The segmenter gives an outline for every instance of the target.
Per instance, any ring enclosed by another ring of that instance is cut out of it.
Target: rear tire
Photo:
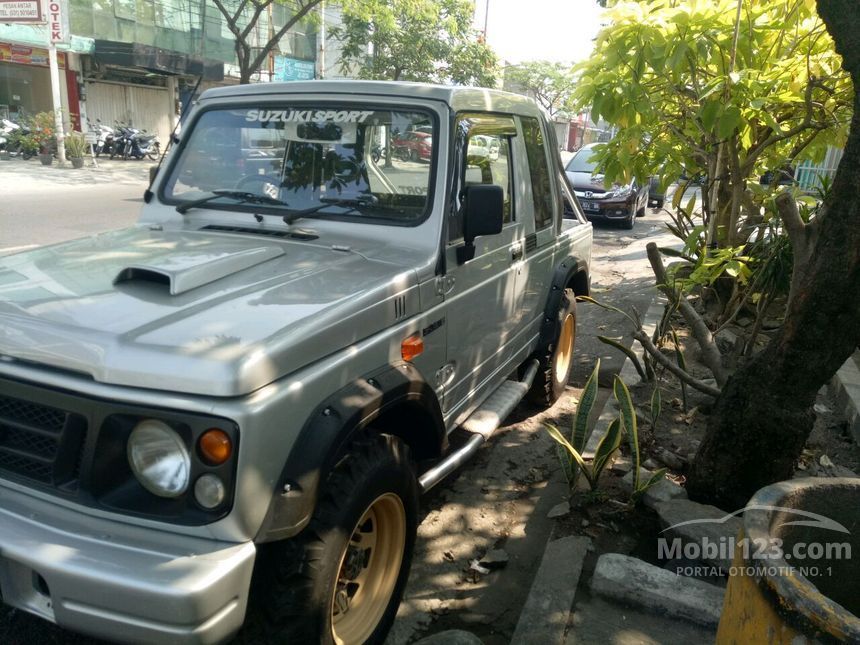
[[[155,161],[159,159],[160,155],[160,144],[156,142],[146,155],[149,159]]]
[[[308,643],[356,645],[363,643],[382,643],[394,620],[409,573],[417,528],[418,506],[418,487],[406,445],[397,438],[389,435],[369,435],[353,443],[348,452],[322,486],[313,518],[301,534],[291,540],[263,545],[258,553],[251,589],[246,623],[238,637],[241,643]]]
[[[556,335],[549,344],[539,350],[536,356],[540,364],[539,369],[528,395],[529,401],[538,406],[546,408],[551,407],[562,395],[567,385],[572,367],[576,333],[576,308],[575,295],[571,289],[565,289],[557,312]]]

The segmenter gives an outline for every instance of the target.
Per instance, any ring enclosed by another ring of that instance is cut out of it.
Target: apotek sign
[[[47,0],[46,5],[46,12],[47,24],[49,32],[49,41],[54,44],[60,43],[64,43],[68,41],[68,12],[65,0]]]
[[[42,15],[42,0],[0,0],[0,23],[43,23],[44,19]]]

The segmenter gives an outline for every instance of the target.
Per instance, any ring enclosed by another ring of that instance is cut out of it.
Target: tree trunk
[[[790,478],[814,422],[812,407],[817,393],[851,355],[860,341],[860,163],[860,29],[860,4],[853,0],[818,0],[818,9],[855,84],[854,111],[848,141],[829,195],[815,221],[805,227],[813,246],[805,267],[798,267],[797,289],[789,302],[786,321],[772,342],[729,380],[710,417],[706,435],[697,454],[686,486],[691,497],[733,510],[742,507],[756,490],[773,482]]]

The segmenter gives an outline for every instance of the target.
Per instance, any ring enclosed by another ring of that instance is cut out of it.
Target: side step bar
[[[537,359],[532,359],[527,365],[522,381],[506,381],[484,401],[480,407],[462,424],[462,428],[473,435],[463,446],[449,454],[440,462],[418,477],[422,492],[426,492],[470,459],[491,436],[529,391],[540,367]]]

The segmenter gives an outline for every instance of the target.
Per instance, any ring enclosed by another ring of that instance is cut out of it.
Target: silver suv
[[[558,399],[568,380],[575,335],[575,294],[588,294],[592,232],[563,175],[551,127],[530,99],[492,90],[368,82],[300,82],[222,88],[204,93],[154,183],[138,226],[0,259],[0,592],[3,602],[79,632],[123,642],[215,643],[224,641],[358,643],[383,641],[403,595],[416,534],[418,497],[474,453],[523,397],[546,407]],[[393,143],[420,132],[427,154],[393,155]],[[469,155],[475,137],[498,142],[498,155]],[[458,427],[466,440],[449,444],[449,434]]]

